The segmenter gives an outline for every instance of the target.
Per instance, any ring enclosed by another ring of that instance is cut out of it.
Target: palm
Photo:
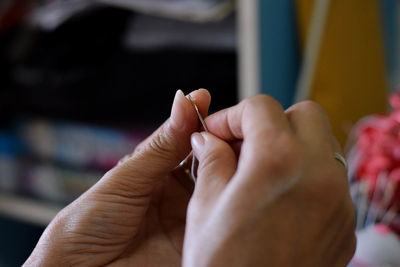
[[[113,265],[146,266],[180,266],[186,218],[186,211],[191,193],[190,185],[186,185],[190,181],[182,171],[169,174],[165,179],[163,184],[160,184],[153,196],[151,203],[144,219],[142,225],[135,236],[127,247],[124,253],[113,262]]]

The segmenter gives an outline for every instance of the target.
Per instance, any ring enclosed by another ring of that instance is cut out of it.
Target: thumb
[[[182,91],[178,90],[175,96],[170,117],[163,125],[137,147],[133,153],[122,160],[119,165],[114,168],[103,177],[98,186],[110,193],[122,191],[124,195],[135,197],[147,195],[151,194],[155,184],[163,177],[174,169],[185,157],[190,151],[190,137],[193,132],[199,130],[199,120],[191,101],[183,95]],[[207,90],[201,89],[195,91],[190,94],[204,117],[207,113],[210,102],[210,95]]]
[[[209,133],[203,132],[201,133],[194,133],[191,138],[191,142],[194,153],[199,162],[196,189],[197,193],[208,198],[209,194],[214,194],[223,190],[226,185],[234,174],[237,166],[237,159],[234,151],[228,143]]]

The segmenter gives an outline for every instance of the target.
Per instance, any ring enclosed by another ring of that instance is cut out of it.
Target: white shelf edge
[[[47,226],[50,222],[55,216],[63,207],[59,205],[50,204],[31,199],[25,197],[6,195],[0,193],[0,214],[6,216],[21,220],[27,222],[43,226]]]

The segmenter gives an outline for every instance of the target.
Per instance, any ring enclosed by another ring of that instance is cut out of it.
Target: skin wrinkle
[[[110,240],[106,240],[104,247],[109,247],[107,254],[101,253],[91,264],[103,265],[126,252],[125,256],[128,262],[134,252],[140,252],[139,256],[133,256],[131,261],[138,262],[141,267],[152,262],[157,265],[157,260],[153,261],[153,257],[165,257],[160,249],[169,248],[176,252],[176,248],[180,245],[171,246],[171,242],[178,244],[183,239],[180,226],[182,222],[178,213],[174,224],[174,214],[165,214],[163,218],[159,218],[155,221],[145,215],[149,210],[158,211],[160,207],[151,202],[155,193],[155,188],[165,180],[165,176],[173,170],[179,162],[174,162],[178,158],[182,156],[190,149],[189,140],[190,130],[180,131],[176,135],[168,124],[157,132],[165,139],[158,139],[156,143],[161,145],[167,145],[172,142],[167,138],[174,138],[176,143],[180,148],[176,150],[165,149],[165,153],[172,153],[167,157],[159,156],[159,151],[154,151],[154,147],[148,146],[152,139],[156,138],[156,134],[146,140],[138,150],[139,152],[127,157],[116,167],[107,173],[96,186],[87,192],[71,207],[63,211],[50,226],[47,236],[43,236],[39,247],[43,247],[47,242],[48,238],[55,234],[63,236],[67,233],[57,226],[56,220],[67,222],[66,227],[76,231],[75,238],[82,240],[77,247],[83,253],[86,244],[89,253],[95,250],[97,246],[90,247],[89,242],[98,243],[109,234],[115,238],[115,245],[124,238],[123,232],[128,221],[134,220],[134,224],[139,223],[134,229],[127,230],[125,235],[128,240],[126,246],[133,244],[135,251],[128,251],[127,246],[121,250],[117,247],[110,247]],[[46,250],[36,250],[32,257],[34,258],[42,253],[48,260],[52,259],[52,255],[61,255],[66,252],[63,239],[59,238],[54,241],[50,250],[58,254],[48,254]],[[148,228],[143,236],[143,228],[139,225],[145,221],[152,224],[160,233],[152,234]],[[79,258],[83,255],[73,254],[64,265],[68,265],[72,262],[83,263],[89,258]],[[196,103],[199,99],[202,104],[198,104],[202,113],[210,101],[196,95]],[[197,126],[197,121],[195,116],[190,123],[191,127]],[[175,190],[188,191],[177,183]],[[171,263],[177,263],[178,255],[171,258]],[[148,166],[151,162],[151,168],[143,171],[143,166]],[[86,226],[88,233],[84,238],[82,235]],[[182,140],[182,136],[188,141],[186,145]],[[175,194],[170,201],[175,201]],[[149,156],[155,162],[149,161]],[[97,213],[94,218],[92,212]],[[189,115],[192,109],[187,110]],[[77,211],[74,216],[73,209]],[[172,135],[165,137],[167,133]],[[159,144],[167,141],[167,144]],[[54,257],[52,263],[56,262]],[[78,229],[75,224],[79,224]],[[130,214],[134,214],[133,218]]]
[[[176,156],[176,151],[175,147],[178,147],[174,144],[171,144],[171,140],[175,140],[169,135],[169,131],[162,130],[160,134],[158,134],[148,143],[148,147],[147,150],[157,155],[162,161],[171,157],[171,155]],[[176,157],[176,161],[180,160]],[[168,146],[164,145],[168,143]]]
[[[79,220],[79,225],[74,221],[70,221],[63,227],[64,233],[68,236],[72,236],[72,237],[76,234],[83,233],[85,229],[88,237],[92,236],[96,236],[101,238],[100,234],[107,234],[107,230],[111,227],[117,226],[122,228],[118,231],[113,231],[112,233],[108,233],[108,237],[114,237],[117,241],[121,238],[126,240],[127,238],[126,231],[131,231],[132,227],[133,226],[121,225],[116,221],[105,223],[102,222],[101,217],[96,220],[89,220],[85,223],[81,223],[81,220]],[[85,227],[90,226],[90,231],[87,231]]]
[[[132,237],[132,240],[127,244],[125,249],[119,254],[118,258],[127,259],[129,259],[129,256],[128,258],[130,252],[136,251],[139,245],[139,242],[145,240],[147,231],[138,231],[136,235]],[[138,228],[141,229],[145,228],[145,230],[147,226],[146,224],[144,220]],[[113,261],[108,264],[115,262]],[[118,261],[118,260],[119,259],[115,260]]]
[[[95,235],[88,236],[87,233],[80,233],[76,232],[74,233],[77,237],[81,237],[81,239],[76,238],[72,239],[68,239],[69,244],[67,245],[72,248],[70,250],[74,253],[94,253],[97,251],[108,251],[110,246],[115,247],[122,247],[124,246],[126,242],[125,240],[108,242],[108,238],[95,236]]]
[[[101,187],[100,192],[106,194],[115,195],[119,195],[120,197],[124,197],[128,199],[137,198],[137,199],[142,198],[144,199],[150,197],[152,190],[153,184],[145,179],[146,175],[141,171],[136,171],[137,168],[130,168],[129,172],[126,169],[123,173],[118,169],[113,170],[112,173],[107,174],[102,180],[101,183],[108,185],[107,187]],[[138,176],[143,178],[132,179],[132,177],[129,173],[132,171],[134,173],[138,173]],[[114,181],[113,177],[117,175],[119,179]],[[96,188],[95,190],[100,190]]]
[[[223,157],[223,155],[215,153],[203,153],[203,155],[201,155],[202,160],[201,167],[211,165],[215,165],[219,158],[222,157]],[[202,169],[204,169],[203,167]],[[209,180],[208,178],[207,180]],[[212,166],[211,167],[212,169]]]
[[[101,242],[104,246],[117,245],[127,242],[125,236],[121,233],[115,233],[115,239],[113,235],[104,230],[101,230],[102,226],[98,226],[96,232],[90,232],[86,233],[82,229],[78,230],[74,230],[73,232],[67,233],[65,233],[71,236],[74,236],[74,239],[69,239],[73,243],[78,244],[86,242],[87,243],[94,242],[94,244],[98,244],[101,245],[100,242],[95,242],[96,240]],[[75,239],[79,242],[73,242],[74,240]],[[109,241],[112,237],[113,241]],[[81,238],[82,240],[78,239]]]
[[[155,202],[154,199],[151,204],[151,209],[159,210],[157,208],[160,200],[159,199],[158,197]],[[161,231],[161,233],[164,237],[168,237],[167,236],[165,232],[166,231]],[[157,217],[157,220],[160,224],[161,222],[159,221],[159,217]],[[147,251],[146,253],[148,253]]]
[[[123,228],[124,230],[128,230],[133,227],[137,227],[140,221],[140,217],[137,215],[128,216],[127,218],[119,219],[115,217],[116,213],[112,219],[113,213],[107,213],[111,216],[104,216],[105,212],[102,210],[97,210],[94,212],[86,213],[81,216],[77,219],[73,221],[69,221],[69,226],[67,230],[71,232],[77,231],[79,229],[85,228],[88,224],[92,225],[90,229],[89,233],[96,231],[106,230],[111,229],[108,227],[113,227],[117,226],[120,228],[113,228],[112,234],[118,234],[121,230],[117,231],[117,229]],[[79,225],[84,225],[84,227],[79,227]]]
[[[318,241],[325,246],[330,240],[337,246],[341,246],[350,237],[354,237],[351,225],[343,224],[343,220],[351,220],[354,215],[341,213],[334,208],[347,209],[352,204],[345,201],[335,201],[335,199],[348,199],[348,193],[343,166],[337,165],[332,156],[334,145],[324,147],[310,146],[314,139],[326,140],[324,124],[318,123],[318,119],[311,124],[305,124],[312,135],[300,135],[294,132],[282,109],[267,97],[248,100],[240,115],[232,111],[224,111],[211,117],[208,124],[211,132],[230,140],[234,127],[241,127],[245,136],[241,149],[238,167],[233,177],[219,197],[193,198],[189,210],[188,218],[196,218],[188,222],[190,227],[187,231],[191,236],[188,247],[189,255],[185,258],[187,266],[210,266],[223,262],[238,266],[257,266],[258,260],[264,260],[273,266],[292,266],[297,262],[301,266],[325,266],[326,260],[320,252],[317,257],[310,257],[309,251],[318,250]],[[243,243],[243,236],[246,231],[239,231],[237,225],[262,217],[268,226],[265,231],[272,235],[276,234],[274,246],[270,241],[270,235],[264,240],[257,235],[261,233],[254,227],[250,232],[254,231],[256,240],[251,239],[251,244]],[[260,259],[253,259],[243,254],[244,263],[225,261],[233,254],[238,255],[243,249],[235,251],[241,247],[261,244],[256,249],[263,243],[271,245],[269,254],[266,250],[264,256],[254,253],[250,254]],[[206,229],[210,232],[218,232],[218,237],[224,245],[209,243],[206,237],[211,237],[206,231],[198,233],[198,228]],[[199,246],[191,246],[192,243],[212,246],[211,250],[204,253],[213,257],[205,260],[196,251]],[[344,261],[350,260],[351,256],[330,249],[326,252]],[[294,225],[302,231],[293,240],[293,235],[286,234],[285,229],[290,233]],[[317,242],[307,241],[310,234],[316,240],[318,232],[329,232],[331,235],[322,235]],[[201,210],[206,219],[191,215],[193,207]],[[288,213],[282,214],[281,209],[294,212],[291,214],[298,218],[299,222],[287,218]],[[306,121],[308,112],[304,112],[290,123],[296,123],[300,119]],[[305,199],[307,186],[315,199]],[[204,188],[205,192],[197,193],[203,196],[213,191],[210,186]],[[292,249],[283,254],[284,248],[293,244],[298,249]],[[216,117],[224,123],[232,123],[232,125],[218,126]],[[309,113],[317,112],[317,107],[311,106]],[[305,212],[299,209],[295,204],[303,204]],[[266,214],[275,215],[276,220],[270,220]],[[265,212],[260,211],[270,206],[275,208]],[[227,114],[233,114],[231,122],[227,118]],[[304,127],[296,128],[304,134]],[[295,183],[284,188],[288,185],[287,180]],[[343,226],[348,229],[338,232]],[[239,236],[230,240],[235,233]],[[271,195],[273,189],[279,192]],[[325,189],[329,190],[327,195],[323,193]],[[327,202],[326,207],[319,202]],[[331,138],[325,142],[333,143]],[[242,115],[242,121],[236,119]],[[349,244],[350,248],[354,248],[354,244]],[[282,250],[274,250],[276,246]],[[276,114],[275,118],[267,119]],[[309,130],[316,128],[315,132]],[[263,258],[266,254],[270,257]]]
[[[132,161],[136,161],[140,160],[144,157],[148,157],[148,154],[153,154],[161,159],[160,162],[166,161],[171,162],[171,155],[175,157],[173,161],[175,162],[179,162],[184,159],[182,157],[177,155],[185,155],[189,153],[189,146],[187,146],[182,150],[180,150],[181,145],[175,144],[171,145],[171,141],[176,139],[172,137],[171,132],[184,132],[188,130],[178,128],[180,129],[175,129],[170,122],[169,120],[161,126],[158,134],[154,134],[149,138],[141,143],[135,150],[135,152],[130,159]],[[168,144],[168,147],[171,147],[171,149],[164,148],[165,144]],[[156,163],[155,163],[154,169],[157,169]],[[185,143],[181,139],[180,142]],[[172,168],[176,166],[171,166]]]
[[[123,230],[128,230],[138,225],[140,221],[140,217],[138,216],[130,216],[130,217],[119,220],[115,220],[115,215],[111,214],[110,216],[101,216],[105,214],[104,212],[101,214],[95,216],[97,217],[94,217],[90,218],[90,224],[94,224],[90,228],[95,229],[99,232],[103,229],[105,229],[109,227],[117,227],[122,228],[120,232],[123,232]],[[115,231],[111,234],[113,234],[117,235],[119,233]],[[114,215],[114,218],[110,217]],[[101,212],[100,210],[99,213]]]
[[[124,196],[119,195],[121,194],[101,193],[102,194],[95,198],[93,198],[93,201],[102,202],[107,202],[107,204],[100,204],[100,206],[98,207],[111,206],[118,205],[119,209],[123,209],[120,207],[127,207],[121,211],[125,211],[124,210],[128,211],[135,207],[138,208],[144,207],[148,205],[149,200],[141,197],[137,198],[131,198]]]
[[[160,203],[161,199],[164,196],[161,196],[155,200],[152,201],[150,209],[157,211],[157,209],[156,209]],[[171,240],[166,231],[162,229],[159,234],[160,234],[164,237],[162,238],[168,238]],[[151,211],[152,216],[156,215],[157,219],[157,222],[154,223],[158,224],[157,223],[161,223],[160,219],[159,221],[160,216],[159,214],[152,212]],[[151,252],[151,248],[150,244],[148,244],[149,248],[149,250],[147,250],[147,247],[145,252],[146,254],[146,255]],[[151,232],[149,228],[146,232],[146,233],[152,233]],[[146,235],[148,236],[146,237],[150,238],[152,237],[148,234]],[[148,251],[150,251],[150,252],[146,252]],[[129,251],[128,249],[127,251]],[[165,220],[164,221],[165,223]]]
[[[216,138],[206,145],[208,158],[200,156],[201,167],[200,175],[212,174],[212,183],[200,178],[194,193],[187,208],[191,189],[184,184],[185,173],[177,160],[186,156],[190,149],[190,127],[198,126],[197,116],[188,119],[189,128],[183,132],[175,131],[166,124],[143,143],[137,152],[111,171],[98,183],[70,206],[62,211],[45,231],[27,266],[36,266],[43,259],[40,266],[70,265],[75,262],[85,266],[110,264],[114,266],[178,266],[182,255],[184,267],[211,266],[284,266],[327,266],[329,258],[345,261],[352,255],[346,255],[355,247],[350,241],[353,220],[345,179],[345,171],[332,157],[330,147],[315,147],[314,140],[326,134],[317,121],[304,124],[311,133],[300,135],[292,130],[291,124],[307,118],[300,116],[292,116],[290,124],[281,106],[269,97],[262,96],[250,99],[232,108],[210,117],[211,127],[217,134],[231,138],[239,147],[244,135],[246,140],[241,143],[240,166],[232,164],[229,157],[235,157],[229,144],[217,145],[224,141]],[[181,98],[177,110],[188,107],[186,115],[195,113],[188,100]],[[204,95],[196,103],[204,109],[208,101]],[[74,249],[81,254],[64,255]],[[76,238],[71,248],[67,238]],[[317,111],[311,107],[309,112],[300,111],[307,115]],[[170,150],[171,143],[177,145],[180,149]],[[185,249],[181,250],[182,240],[185,236]],[[69,233],[62,229],[68,223]],[[305,128],[297,127],[298,131],[304,133]],[[222,149],[230,154],[221,153]],[[240,133],[242,138],[235,138]],[[232,160],[237,164],[237,157]],[[291,186],[290,181],[297,181]],[[340,249],[347,250],[341,254]],[[325,193],[320,190],[331,190]],[[172,154],[167,157],[163,153]]]
[[[116,256],[115,248],[121,247],[122,249],[123,245],[112,245],[113,250],[109,250],[107,246],[90,242],[90,240],[77,242],[71,242],[71,240],[67,241],[71,243],[64,247],[66,250],[66,262],[69,262],[73,265],[77,265],[73,263],[78,260],[86,265],[88,264],[87,260],[92,256],[96,256],[100,253],[104,255],[107,254]],[[81,257],[76,257],[78,255]],[[92,261],[93,266],[95,266]]]

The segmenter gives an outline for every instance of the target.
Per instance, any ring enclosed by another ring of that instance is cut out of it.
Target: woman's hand
[[[189,204],[185,237],[183,263],[187,266],[345,266],[351,258],[355,249],[354,220],[353,206],[349,194],[345,167],[334,158],[334,152],[340,152],[340,147],[332,134],[327,117],[321,107],[311,102],[306,102],[295,105],[286,111],[272,98],[265,96],[257,96],[245,101],[234,107],[221,111],[206,119],[210,133],[192,134],[192,145],[196,156],[199,160],[198,177],[194,194]]]
[[[191,103],[179,90],[175,97],[170,119],[138,147],[133,154],[124,158],[116,167],[111,170],[93,187],[59,213],[46,229],[33,252],[24,265],[29,266],[101,266],[106,264],[136,266],[179,266],[181,262],[181,254],[185,225],[186,211],[191,192],[184,184],[188,179],[182,169],[175,169],[190,151],[190,135],[199,128],[198,118]],[[210,94],[205,90],[198,90],[191,93],[202,114],[206,116],[210,100]]]

